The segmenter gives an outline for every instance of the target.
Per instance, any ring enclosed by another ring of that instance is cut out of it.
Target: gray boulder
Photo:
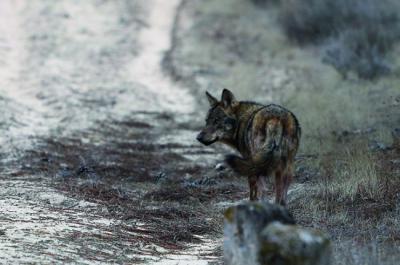
[[[314,265],[325,265],[330,264],[330,244],[328,239],[319,232],[307,230],[295,225],[294,219],[284,207],[275,204],[251,202],[247,202],[227,209],[225,213],[224,240],[224,255],[225,263],[229,265],[303,265],[313,264]]]
[[[285,225],[278,222],[274,222],[265,227],[261,234],[259,258],[260,264],[271,264],[294,265],[329,265],[330,263],[331,251],[329,239],[320,232],[302,228],[296,225]]]

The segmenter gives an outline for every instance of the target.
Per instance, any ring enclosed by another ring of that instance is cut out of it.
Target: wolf
[[[240,155],[231,154],[225,157],[225,163],[235,172],[243,176],[247,176],[250,192],[250,200],[257,200],[264,199],[266,195],[266,177],[275,176],[275,203],[286,205],[287,192],[294,173],[294,160],[300,143],[301,129],[297,118],[293,113],[281,106],[274,104],[264,105],[248,101],[237,101],[233,93],[227,89],[223,89],[220,101],[207,92],[205,93],[210,104],[210,108],[206,117],[206,124],[197,136],[197,140],[205,145],[210,145],[216,142],[220,142],[236,149]]]

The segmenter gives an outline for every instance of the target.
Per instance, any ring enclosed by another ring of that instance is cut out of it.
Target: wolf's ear
[[[206,95],[211,107],[212,107],[218,104],[218,100],[214,97],[207,91],[206,90]]]
[[[224,87],[221,98],[221,102],[222,102],[224,107],[226,108],[230,106],[232,106],[237,102],[232,92],[225,88]]]

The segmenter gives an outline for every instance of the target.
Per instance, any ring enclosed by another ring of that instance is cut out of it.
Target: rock
[[[158,182],[165,182],[165,181],[167,178],[167,174],[164,172],[158,172],[154,177],[155,181]]]
[[[294,224],[295,221],[286,209],[280,206],[266,202],[261,203],[253,202],[246,202],[242,204],[228,208],[225,212],[224,237],[224,255],[226,264],[231,265],[241,265],[245,264],[252,265],[262,264],[258,261],[260,249],[260,239],[261,231],[270,223],[274,221],[279,221],[286,224]]]
[[[320,232],[308,230],[295,225],[287,225],[277,222],[273,222],[266,227],[261,233],[260,248],[259,256],[260,260],[260,264],[310,265],[326,265],[330,264],[331,256],[330,240]]]
[[[295,225],[294,219],[286,209],[281,206],[265,202],[261,203],[257,202],[246,202],[242,204],[228,208],[225,213],[224,240],[224,257],[226,265],[271,265],[275,264],[286,265],[306,265],[310,264],[317,265],[325,265],[330,264],[330,244],[328,239],[319,232],[307,230]]]
[[[383,151],[387,149],[388,148],[384,143],[376,141],[377,140],[375,140],[371,141],[368,145],[370,150],[373,151]]]

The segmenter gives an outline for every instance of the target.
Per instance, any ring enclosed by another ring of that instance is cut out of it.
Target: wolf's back
[[[252,115],[248,117],[249,120],[241,133],[243,136],[242,146],[244,146],[248,149],[256,149],[257,140],[261,138],[264,139],[265,145],[259,152],[251,152],[251,150],[242,150],[242,153],[248,153],[248,158],[242,158],[235,156],[230,156],[226,157],[226,161],[231,168],[237,173],[241,175],[268,175],[279,167],[286,168],[288,163],[292,163],[297,152],[301,135],[301,129],[298,121],[294,114],[288,110],[280,106],[271,104],[267,106],[261,107]]]

